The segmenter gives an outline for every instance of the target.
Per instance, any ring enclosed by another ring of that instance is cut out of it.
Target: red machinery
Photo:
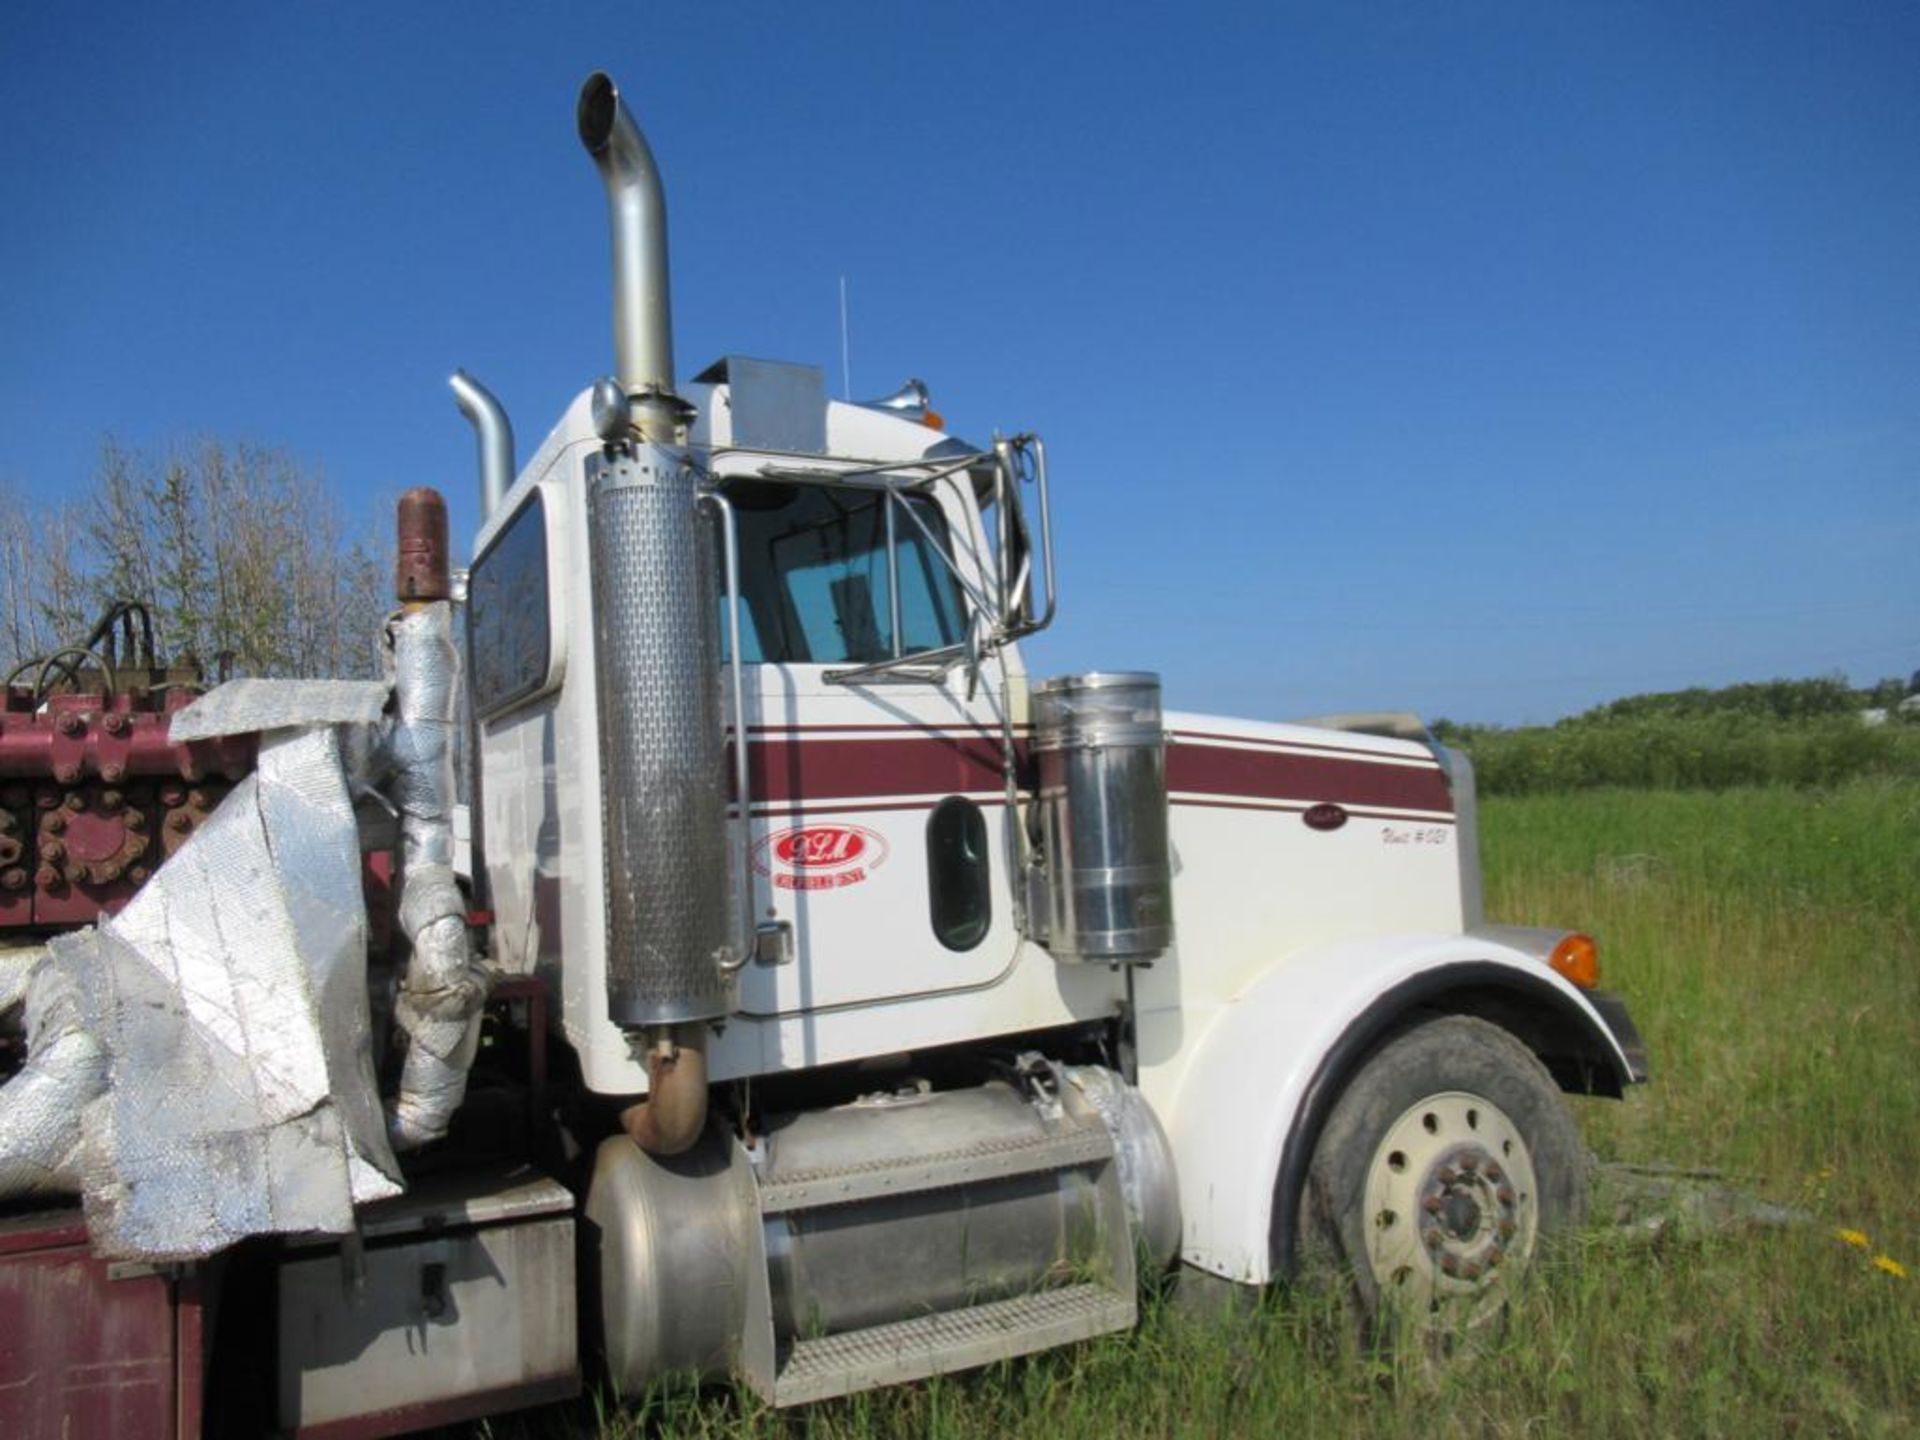
[[[198,666],[164,669],[156,666],[145,608],[135,601],[112,605],[83,644],[65,647],[17,666],[0,699],[0,928],[64,929],[86,924],[121,907],[159,862],[174,852],[253,765],[255,738],[236,736],[178,746],[168,740],[169,719],[204,689]]]

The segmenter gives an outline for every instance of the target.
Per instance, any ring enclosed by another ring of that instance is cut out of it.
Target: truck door
[[[792,925],[792,961],[751,963],[741,974],[740,1005],[747,1014],[771,1015],[929,994],[989,984],[1010,967],[1017,947],[1010,901],[1001,711],[1006,661],[997,655],[984,662],[971,695],[963,649],[970,617],[968,596],[944,557],[957,555],[962,574],[980,551],[974,512],[958,489],[903,498],[910,515],[872,486],[754,481],[728,483],[738,534],[750,736],[753,882],[757,915]],[[893,668],[844,678],[883,661]],[[922,660],[945,653],[946,666]]]

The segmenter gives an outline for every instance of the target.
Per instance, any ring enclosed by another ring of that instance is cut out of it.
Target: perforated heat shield
[[[641,444],[630,455],[594,456],[588,462],[589,519],[603,815],[609,1017],[626,1028],[719,1018],[730,1009],[721,963],[729,937],[726,760],[722,727],[718,632],[719,597],[711,522],[696,503],[696,478],[679,449]]]

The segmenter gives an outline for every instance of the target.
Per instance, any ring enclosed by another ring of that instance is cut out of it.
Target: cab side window
[[[885,496],[871,490],[750,482],[728,487],[738,520],[743,614],[742,657],[751,662],[819,664],[866,664],[895,655]],[[899,590],[899,653],[910,654],[957,645],[964,635],[961,594],[943,559],[912,519],[896,513],[894,528]],[[948,545],[945,521],[937,504],[921,496],[906,501],[941,548]]]
[[[543,497],[537,489],[471,567],[467,611],[472,663],[471,694],[475,710],[483,718],[493,716],[539,690],[547,678],[551,661],[549,631],[549,583]]]

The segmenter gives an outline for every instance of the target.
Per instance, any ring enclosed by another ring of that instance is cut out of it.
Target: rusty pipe
[[[666,1027],[648,1048],[649,1098],[621,1112],[622,1129],[641,1151],[667,1157],[685,1152],[704,1132],[708,1103],[705,1026],[698,1024]]]
[[[404,603],[444,601],[451,597],[447,508],[443,497],[432,487],[421,486],[407,490],[398,501],[395,591],[397,599]]]

